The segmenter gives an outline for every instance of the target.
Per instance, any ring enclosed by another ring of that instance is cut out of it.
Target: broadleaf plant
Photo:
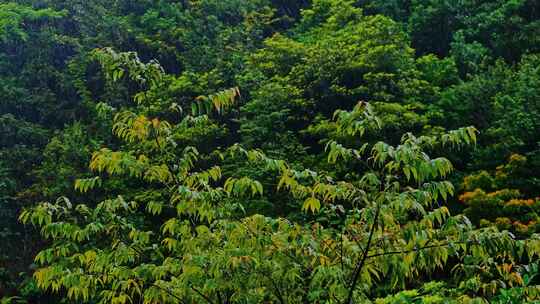
[[[439,147],[456,148],[475,143],[476,129],[464,128],[432,136],[406,133],[396,146],[375,139],[381,122],[368,102],[360,102],[350,111],[338,111],[334,117],[336,128],[335,138],[327,138],[328,161],[336,166],[336,171],[331,173],[303,168],[267,156],[262,151],[245,149],[235,144],[206,152],[177,138],[186,138],[192,125],[203,126],[214,123],[209,113],[224,114],[240,93],[237,88],[194,100],[193,115],[182,116],[176,123],[153,115],[148,109],[163,102],[146,93],[160,89],[166,75],[156,62],[145,65],[133,54],[117,53],[109,49],[98,51],[97,55],[112,86],[126,75],[139,83],[141,91],[134,94],[133,99],[137,106],[130,109],[112,109],[112,131],[121,142],[118,149],[104,147],[93,154],[89,167],[95,177],[77,180],[75,187],[83,196],[107,187],[107,182],[121,182],[127,185],[123,192],[97,203],[72,202],[65,196],[53,203],[42,203],[23,212],[19,220],[37,227],[50,244],[35,257],[39,268],[33,275],[41,289],[66,295],[72,301],[90,303],[362,303],[405,303],[406,298],[424,303],[484,303],[502,288],[517,286],[527,290],[521,266],[540,256],[540,239],[536,235],[525,241],[517,241],[512,234],[493,227],[476,229],[464,215],[452,216],[444,203],[455,191],[447,178],[454,168],[447,158],[429,156]],[[244,208],[245,201],[276,192],[289,196],[306,215],[302,221],[247,213]],[[274,173],[275,185],[266,185],[248,176],[230,176],[220,167],[225,161],[248,162]],[[344,137],[354,138],[358,145],[350,146],[338,141]],[[435,290],[441,293],[423,294],[422,290]],[[444,284],[449,291],[440,291]],[[181,114],[168,107],[176,116]]]

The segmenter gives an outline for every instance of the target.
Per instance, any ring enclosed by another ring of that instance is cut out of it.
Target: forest
[[[540,303],[540,0],[0,0],[0,304],[66,303],[117,304],[179,304],[322,303],[335,304]]]

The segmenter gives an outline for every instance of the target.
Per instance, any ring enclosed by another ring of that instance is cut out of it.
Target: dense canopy
[[[533,0],[301,0],[289,1],[267,0],[0,0],[0,303],[146,303],[231,303],[364,303],[387,304],[416,303],[540,303],[540,25],[540,2]]]

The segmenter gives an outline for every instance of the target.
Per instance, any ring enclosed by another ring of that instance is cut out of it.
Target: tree
[[[349,148],[330,138],[327,143],[328,161],[336,165],[349,164],[357,169],[337,174],[295,169],[285,162],[267,157],[261,151],[244,149],[237,145],[204,154],[198,152],[197,147],[177,144],[175,137],[186,132],[190,126],[210,122],[208,114],[202,115],[197,111],[175,124],[156,117],[148,117],[143,112],[156,102],[152,98],[140,97],[138,113],[125,109],[115,114],[113,132],[123,143],[117,152],[104,147],[93,154],[90,167],[96,176],[75,181],[75,189],[87,194],[110,180],[119,180],[138,187],[94,205],[73,203],[66,197],[25,210],[20,217],[23,222],[37,225],[50,244],[35,257],[40,266],[34,275],[39,287],[54,292],[65,292],[68,298],[81,302],[120,303],[134,302],[155,303],[254,303],[266,301],[284,303],[349,303],[378,298],[415,286],[416,277],[430,278],[435,270],[453,268],[453,274],[443,278],[452,288],[451,298],[468,301],[473,297],[488,298],[494,295],[501,284],[523,286],[523,279],[518,267],[506,267],[506,262],[516,265],[538,257],[540,240],[516,241],[511,234],[492,228],[475,230],[465,216],[452,217],[440,203],[453,193],[453,185],[444,179],[452,170],[452,164],[445,158],[430,158],[425,151],[438,146],[458,147],[465,143],[474,143],[476,136],[475,128],[464,128],[437,136],[403,135],[400,145],[392,146],[382,142]],[[277,174],[278,188],[289,193],[304,211],[322,216],[314,222],[293,222],[287,219],[243,214],[242,201],[270,190],[257,181],[245,176],[223,176],[219,164],[226,157],[261,165]],[[335,114],[338,133],[353,137],[376,131],[381,123],[368,103],[360,103],[351,111],[339,111]],[[130,58],[126,74],[146,84],[137,96],[145,96],[146,91],[160,85],[161,73],[146,73],[158,67],[154,63],[142,65]],[[210,109],[224,111],[233,104],[237,91],[229,90],[198,100],[211,103]],[[124,56],[106,52],[99,55],[110,80],[125,66],[110,64]]]
[[[246,93],[248,102],[242,107],[240,132],[244,144],[250,147],[257,147],[295,159],[302,159],[304,150],[320,151],[317,142],[307,129],[316,121],[330,118],[335,110],[342,108],[350,108],[359,100],[367,100],[375,105],[379,102],[411,103],[410,108],[419,107],[414,96],[420,95],[426,91],[426,81],[417,76],[413,54],[405,35],[397,23],[383,16],[364,16],[361,10],[354,6],[352,1],[338,1],[323,0],[315,1],[311,8],[304,10],[300,22],[288,35],[279,34],[265,40],[265,47],[249,57],[249,63],[244,73],[238,77],[240,86]]]
[[[145,302],[327,303],[364,302],[387,303],[511,303],[535,301],[539,288],[537,255],[539,182],[536,172],[540,169],[538,36],[540,8],[536,0],[293,0],[201,0],[193,1],[103,0],[0,0],[0,242],[0,295],[2,303],[81,302],[87,291],[88,303],[131,300]],[[38,225],[22,225],[15,220],[22,206],[29,207],[21,219]],[[38,263],[42,269],[32,279]],[[40,250],[37,264],[31,262]]]

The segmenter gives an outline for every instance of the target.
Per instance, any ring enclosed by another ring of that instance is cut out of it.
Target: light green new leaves
[[[319,200],[317,198],[313,197],[310,197],[305,200],[303,205],[302,208],[303,211],[310,211],[313,213],[314,213],[320,210],[321,204]]]

